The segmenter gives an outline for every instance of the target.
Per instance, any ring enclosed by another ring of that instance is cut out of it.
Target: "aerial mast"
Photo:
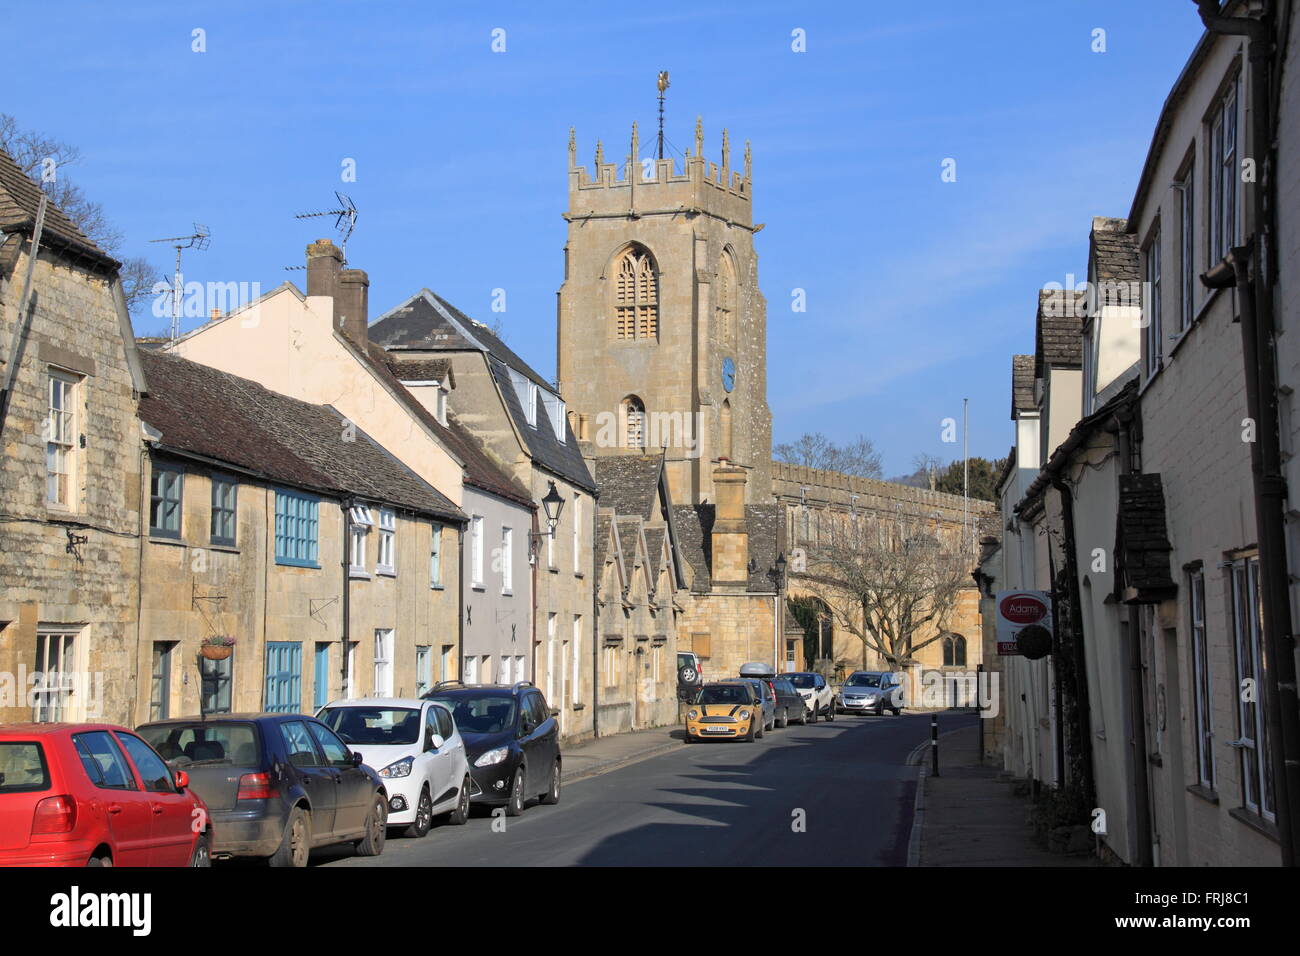
[[[658,159],[664,159],[664,107],[665,93],[670,84],[668,71],[660,71],[657,79],[658,93],[658,116],[659,120],[658,131],[658,145],[657,149]]]
[[[203,251],[207,249],[210,243],[210,233],[205,225],[193,223],[194,232],[188,236],[170,237],[150,240],[150,242],[172,244],[176,250],[171,323],[169,333],[170,343],[174,345],[179,336],[183,294],[182,249],[193,248]]]

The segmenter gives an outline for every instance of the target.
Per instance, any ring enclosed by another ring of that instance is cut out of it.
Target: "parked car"
[[[728,678],[720,683],[744,683],[754,688],[761,715],[761,724],[759,736],[764,732],[775,729],[776,719],[775,695],[769,682],[765,679],[744,677],[746,678]]]
[[[692,652],[677,652],[677,665],[678,685],[677,689],[678,699],[685,702],[692,700],[703,683],[701,662],[698,656]]]
[[[738,739],[751,742],[762,736],[763,728],[761,699],[757,690],[750,682],[739,680],[706,684],[701,687],[687,712],[686,731],[686,742],[695,742],[707,739]]]
[[[813,672],[791,672],[783,675],[804,699],[810,710],[809,721],[815,723],[818,717],[823,715],[828,722],[834,720],[836,711],[835,694],[823,675]]]
[[[213,824],[212,854],[218,857],[262,857],[272,865],[306,867],[311,848],[350,842],[360,856],[378,856],[385,843],[388,800],[384,781],[325,724],[305,714],[249,713],[171,719],[144,724],[137,731],[173,765],[188,774],[192,788],[206,802]]]
[[[33,723],[0,727],[0,866],[210,866],[212,830],[204,800],[190,787],[186,772],[173,772],[147,742],[125,728],[104,724]]]
[[[528,681],[511,685],[466,685],[457,680],[441,682],[423,696],[449,708],[464,741],[471,775],[471,802],[504,805],[509,816],[521,814],[528,800],[537,795],[543,804],[557,804],[560,798],[562,759],[559,743],[558,712],[549,709],[541,692]]]
[[[846,681],[841,690],[839,707],[841,712],[872,713],[880,717],[888,709],[896,717],[901,711],[899,691],[900,687],[897,676],[890,672],[854,671]]]
[[[316,716],[334,731],[384,780],[388,795],[388,827],[401,827],[406,836],[420,838],[429,833],[435,815],[446,814],[448,823],[462,826],[469,817],[470,780],[465,745],[446,706],[427,700],[399,698],[370,698],[330,702]]]
[[[786,677],[780,675],[769,682],[774,692],[777,726],[783,728],[796,721],[802,725],[809,723],[811,711],[804,699]]]

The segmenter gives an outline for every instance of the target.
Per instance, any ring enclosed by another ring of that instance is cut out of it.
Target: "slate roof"
[[[34,225],[42,193],[38,184],[28,177],[7,152],[0,150],[0,231],[8,233],[30,233]],[[86,257],[111,271],[116,271],[121,265],[90,239],[54,203],[48,203],[42,233],[42,245],[53,245],[72,253]]]
[[[636,565],[637,547],[640,537],[641,519],[634,517],[616,517],[619,533],[619,538],[623,561],[628,574],[632,573]]]
[[[1080,368],[1082,363],[1082,332],[1087,303],[1086,290],[1045,290],[1040,290],[1036,322],[1036,347],[1034,371],[1036,378],[1043,378],[1046,366],[1070,368]]]
[[[780,546],[780,537],[784,529],[783,507],[776,504],[746,505],[745,510],[751,568],[747,590],[751,592],[772,592],[775,588],[773,570]],[[711,535],[715,517],[715,506],[711,504],[673,506],[672,511],[681,554],[694,570],[693,593],[708,593],[711,589]]]
[[[1012,355],[1012,400],[1011,419],[1015,419],[1017,413],[1033,411],[1036,407],[1034,396],[1035,370],[1035,355]]]
[[[643,534],[645,539],[650,573],[650,578],[652,582],[657,584],[659,575],[662,570],[666,529],[661,526],[656,527],[644,527]]]
[[[391,371],[402,381],[435,381],[448,384],[452,388],[456,387],[451,361],[443,359],[407,359],[399,360],[389,356],[386,361]]]
[[[509,411],[533,461],[542,467],[591,493],[597,489],[566,419],[561,421],[562,436],[557,435],[545,410],[542,390],[554,394],[554,387],[483,325],[474,321],[436,294],[425,289],[381,317],[369,326],[368,333],[372,343],[399,356],[402,351],[477,351],[487,354],[489,368],[497,381]],[[539,386],[532,426],[511,380],[510,368]]]
[[[598,576],[602,573],[608,553],[608,548],[614,523],[613,515],[606,513],[598,513],[596,521],[595,562],[596,573]]]
[[[593,473],[600,495],[600,508],[612,508],[619,516],[634,515],[644,520],[652,520],[663,460],[661,456],[618,455],[598,457],[594,462]]]
[[[1177,587],[1170,573],[1170,554],[1172,550],[1166,531],[1165,506],[1160,473],[1131,473],[1120,475],[1117,540],[1119,547],[1118,564],[1125,586],[1124,599],[1126,603],[1156,603],[1176,595]]]
[[[457,522],[466,520],[459,508],[358,428],[353,442],[343,440],[345,417],[329,406],[314,405],[270,391],[259,384],[168,353],[142,349],[140,359],[150,383],[150,392],[140,398],[139,417],[160,434],[159,449],[215,460],[264,479],[337,496],[349,495]]]
[[[1121,218],[1093,217],[1090,238],[1090,256],[1095,264],[1096,277],[1099,282],[1134,281],[1140,279],[1138,245],[1136,236],[1126,232],[1127,220]]]

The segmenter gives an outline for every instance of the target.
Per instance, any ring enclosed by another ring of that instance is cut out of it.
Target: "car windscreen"
[[[416,708],[372,706],[352,706],[344,705],[324,709],[317,717],[335,732],[347,743],[360,746],[369,745],[408,745],[418,742],[421,727],[420,710]]]
[[[880,687],[880,675],[876,674],[853,674],[848,680],[846,686],[876,687]]]
[[[802,689],[812,689],[815,685],[815,679],[813,674],[803,673],[793,673],[787,675],[787,678],[794,687]]]
[[[137,732],[163,759],[178,766],[230,764],[241,767],[260,766],[260,751],[256,729],[252,723],[235,721],[225,722],[197,721],[192,723],[165,723],[141,726]]]
[[[744,704],[750,702],[750,695],[748,690],[740,685],[714,685],[702,687],[695,702],[699,704]]]
[[[451,711],[457,727],[462,733],[481,734],[501,733],[510,729],[515,725],[516,708],[513,696],[498,695],[473,695],[437,697],[430,698],[447,707]]]
[[[24,792],[35,792],[50,789],[50,780],[41,744],[34,742],[5,742],[0,742],[0,795]]]

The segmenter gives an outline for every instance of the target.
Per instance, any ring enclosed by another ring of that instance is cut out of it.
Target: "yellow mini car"
[[[687,711],[686,740],[692,742],[715,738],[736,739],[752,742],[763,734],[761,701],[755,700],[753,689],[748,683],[705,683],[695,696]]]

